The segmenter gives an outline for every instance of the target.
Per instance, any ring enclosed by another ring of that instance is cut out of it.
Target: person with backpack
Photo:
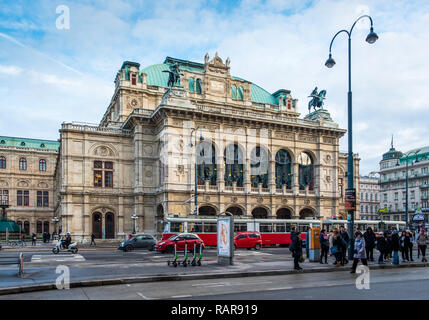
[[[324,229],[322,229],[320,234],[319,239],[321,247],[320,263],[323,264],[323,257],[325,261],[324,263],[327,264],[328,251],[329,251],[330,246],[329,241],[329,237],[327,233],[326,233]]]
[[[366,255],[366,256],[370,261],[374,261],[373,254],[373,250],[375,246],[376,238],[376,236],[371,227],[368,227],[367,230],[363,236],[365,241]]]
[[[399,264],[399,258],[400,242],[399,235],[397,230],[393,230],[391,238],[391,248],[393,252],[392,264],[397,265]]]
[[[37,237],[35,233],[33,233],[32,236],[32,245],[35,246],[36,245]]]
[[[417,243],[421,253],[422,257],[422,262],[427,262],[427,260],[425,256],[427,245],[427,244],[429,240],[427,235],[424,229],[422,229],[417,239]]]

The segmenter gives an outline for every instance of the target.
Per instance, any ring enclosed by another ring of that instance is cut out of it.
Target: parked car
[[[156,241],[156,240],[152,235],[144,234],[138,234],[140,235],[136,235],[131,238],[120,243],[118,249],[127,252],[127,251],[131,251],[135,249],[147,249],[151,251],[153,251],[155,247]]]
[[[160,252],[165,253],[173,253],[174,249],[175,241],[176,243],[176,250],[184,250],[186,241],[188,251],[192,251],[196,243],[202,243],[202,249],[206,248],[205,247],[204,242],[198,235],[190,233],[182,233],[175,235],[171,236],[169,239],[160,241],[155,245],[155,249]]]
[[[234,238],[234,248],[246,248],[250,250],[251,248],[255,248],[255,250],[259,250],[262,246],[262,241],[261,234],[258,232],[253,232],[250,231],[246,232],[238,232]]]

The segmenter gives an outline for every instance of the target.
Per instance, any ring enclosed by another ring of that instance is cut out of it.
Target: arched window
[[[42,221],[37,221],[37,227],[36,231],[37,229],[36,233],[41,234],[43,232],[42,229]]]
[[[49,232],[49,221],[44,221],[43,224],[43,228],[44,232],[50,233]]]
[[[23,232],[22,221],[17,221],[18,227],[19,225],[20,232]]]
[[[309,190],[313,190],[313,160],[311,156],[306,152],[302,152],[299,156],[298,158],[299,168],[299,189],[301,190],[305,190],[308,185],[309,189]]]
[[[291,189],[292,185],[292,174],[291,170],[292,164],[291,158],[289,154],[286,150],[281,149],[277,153],[275,159],[275,180],[277,188],[281,189],[285,184],[287,189]]]
[[[233,100],[236,100],[237,98],[237,87],[234,85],[232,85],[231,88],[231,96]]]
[[[201,94],[202,92],[202,84],[201,79],[198,78],[196,81],[196,93]]]
[[[228,212],[234,215],[235,217],[235,215],[242,216],[243,214],[243,210],[239,207],[234,206],[232,207],[228,207],[230,208],[226,209],[226,212]]]
[[[239,100],[243,101],[244,97],[243,87],[241,86],[239,86],[238,89],[238,100]]]
[[[188,82],[189,86],[189,92],[194,93],[195,91],[195,82],[193,77],[192,77],[188,79],[190,80]]]
[[[44,159],[40,159],[39,162],[39,171],[46,171],[46,160]]]
[[[266,209],[262,207],[258,207],[252,210],[252,214],[253,218],[258,219],[264,219],[268,217],[268,214]]]
[[[243,171],[244,167],[243,154],[240,148],[235,144],[231,144],[226,147],[224,152],[225,170],[225,186],[232,186],[232,183],[235,182],[237,187],[243,187]]]
[[[27,163],[26,158],[20,158],[19,161],[19,170],[27,170]]]
[[[203,206],[198,209],[198,214],[202,216],[215,216],[216,214],[216,209],[210,206]]]
[[[3,156],[1,156],[0,159],[0,169],[6,169],[6,158]]]
[[[216,157],[215,146],[208,142],[201,142],[197,147],[197,170],[198,184],[201,185],[205,184],[205,181],[209,181],[210,185],[216,185],[217,174],[216,161]]]
[[[261,183],[263,188],[268,188],[268,155],[265,149],[258,146],[252,149],[250,163],[251,161],[251,183],[253,187],[257,187]]]
[[[30,233],[30,225],[29,221],[25,221],[24,224],[24,234],[29,235]]]

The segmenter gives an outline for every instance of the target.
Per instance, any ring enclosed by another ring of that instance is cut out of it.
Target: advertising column
[[[218,264],[225,265],[233,265],[234,247],[234,239],[233,241],[234,234],[234,230],[233,223],[234,225],[233,216],[221,218],[217,219],[217,246]]]

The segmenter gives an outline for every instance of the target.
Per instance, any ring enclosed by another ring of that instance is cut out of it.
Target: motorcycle
[[[52,250],[53,253],[56,254],[57,254],[62,251],[72,252],[72,254],[76,254],[78,252],[77,243],[78,242],[74,242],[72,243],[66,248],[63,247],[61,239],[59,239],[57,244]]]

